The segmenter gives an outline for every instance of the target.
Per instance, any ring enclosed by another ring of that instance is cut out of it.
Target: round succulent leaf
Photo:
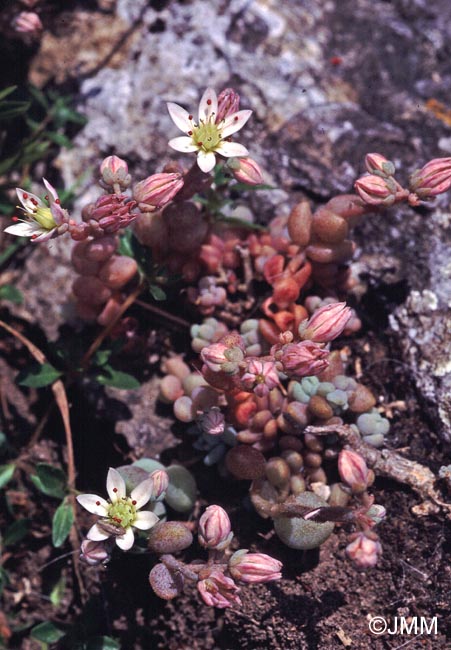
[[[172,465],[166,470],[169,476],[169,484],[166,492],[165,501],[169,506],[178,512],[189,512],[194,506],[197,493],[197,488],[195,480],[191,473],[185,467],[178,465]]]
[[[171,600],[180,594],[183,588],[184,582],[183,576],[180,574],[171,573],[167,567],[164,564],[160,563],[154,566],[150,572],[149,577],[149,581],[152,588],[157,596],[165,600]]]
[[[281,541],[291,548],[302,550],[307,550],[315,548],[319,546],[332,534],[334,527],[334,523],[330,522],[319,523],[311,520],[305,520],[301,518],[278,517],[274,519],[274,525],[275,531]],[[328,506],[328,503],[312,492],[304,492],[296,496],[296,500],[300,505],[312,508]]]

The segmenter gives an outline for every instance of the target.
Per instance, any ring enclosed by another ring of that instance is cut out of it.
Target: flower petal
[[[225,118],[222,126],[220,126],[221,134],[223,138],[226,138],[240,130],[245,124],[251,116],[252,112],[251,110],[241,110]]]
[[[203,172],[207,173],[211,171],[214,167],[216,163],[216,159],[215,154],[211,151],[207,152],[200,150],[197,156],[197,162],[199,167]]]
[[[22,205],[28,213],[33,213],[33,212],[37,206],[42,206],[44,205],[41,199],[36,195],[30,192],[26,192],[20,188],[16,188],[16,192],[20,201]],[[33,201],[37,201],[37,205],[33,202]]]
[[[47,190],[51,196],[53,200],[54,201],[55,201],[59,198],[57,192],[53,186],[44,178],[43,177],[43,182]],[[53,201],[49,201],[50,204]]]
[[[185,136],[181,136],[176,138],[171,139],[168,143],[170,147],[177,151],[184,153],[190,153],[198,150],[198,146],[194,144],[192,138]]]
[[[108,472],[107,478],[107,482],[106,486],[108,495],[112,503],[114,503],[121,498],[126,496],[126,490],[125,481],[117,470],[111,467]]]
[[[31,237],[32,235],[44,232],[41,228],[34,224],[29,222],[20,222],[13,225],[7,227],[3,232],[14,235],[24,237]]]
[[[94,524],[90,529],[87,534],[87,539],[94,541],[101,541],[105,540],[109,538],[109,535],[100,529],[97,524]]]
[[[125,551],[129,550],[134,544],[134,534],[130,525],[126,530],[125,534],[121,536],[116,536],[115,540],[118,547]]]
[[[147,530],[153,527],[159,521],[159,517],[153,512],[149,511],[139,511],[133,524],[134,527],[141,530]]]
[[[167,102],[167,107],[171,118],[176,125],[181,131],[186,132],[192,130],[193,125],[193,121],[189,119],[189,113],[182,107],[172,102]]]
[[[108,502],[104,499],[94,494],[84,494],[76,496],[76,499],[79,504],[89,512],[103,517],[107,516],[108,512]]]
[[[67,221],[66,216],[66,211],[58,204],[54,202],[52,202],[50,206],[50,208],[53,218],[55,222],[58,226]]]
[[[249,152],[246,147],[238,143],[232,142],[224,141],[217,147],[216,151],[223,156],[228,157],[243,157],[247,156]]]
[[[143,507],[150,499],[153,491],[153,487],[154,483],[152,478],[148,478],[136,486],[130,494],[130,498],[134,501],[136,501],[135,506],[137,510]]]
[[[213,114],[216,115],[218,110],[218,105],[217,96],[213,88],[207,88],[201,98],[199,105],[199,122],[203,121],[204,122],[208,121]]]
[[[33,243],[42,242],[48,241],[48,240],[52,238],[56,230],[54,227],[53,229],[49,230],[40,230],[41,234],[38,235],[37,236],[37,231],[35,232],[36,236],[32,239]]]

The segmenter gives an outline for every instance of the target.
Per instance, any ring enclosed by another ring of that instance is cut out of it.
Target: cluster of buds
[[[148,544],[150,550],[160,555],[159,562],[151,570],[149,576],[150,585],[158,596],[166,600],[171,600],[181,592],[186,581],[191,581],[196,583],[199,594],[206,605],[222,609],[241,605],[239,594],[241,590],[239,584],[254,584],[270,582],[281,578],[281,562],[263,553],[250,553],[247,549],[231,550],[233,535],[230,520],[225,510],[216,504],[208,507],[199,520],[198,539],[200,546],[207,551],[208,557],[204,560],[196,560],[189,565],[175,558],[173,553],[183,550],[192,544],[193,540],[192,534],[183,522],[164,522],[155,527],[151,533]]]
[[[412,206],[420,205],[421,201],[428,200],[448,191],[451,186],[451,158],[441,158],[433,159],[411,175],[409,182],[409,189],[403,188],[394,177],[395,168],[393,163],[380,154],[374,153],[366,155],[365,163],[368,173],[358,179],[355,183],[355,188],[362,200],[368,205],[376,207],[386,207],[406,200]]]

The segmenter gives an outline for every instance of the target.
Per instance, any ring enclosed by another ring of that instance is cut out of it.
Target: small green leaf
[[[28,534],[30,527],[31,520],[28,518],[22,518],[17,520],[7,528],[4,534],[2,541],[4,546],[13,545],[20,541]]]
[[[49,105],[49,103],[44,93],[36,87],[32,85],[28,85],[28,90],[29,92],[39,105],[40,104],[43,108],[48,109]]]
[[[17,89],[17,85],[13,85],[15,86],[10,86],[0,91],[0,101],[4,99],[11,94]]]
[[[55,497],[60,499],[64,498],[66,491],[66,485],[67,481],[65,473],[60,469],[52,465],[45,463],[41,463],[36,466],[36,473],[38,474],[30,476],[30,478],[37,489],[49,496]]]
[[[4,588],[9,582],[9,575],[5,569],[4,568],[0,566],[0,596],[2,593]]]
[[[56,132],[52,132],[48,131],[44,134],[47,138],[59,146],[64,147],[69,149],[73,147],[71,140],[63,134]]]
[[[162,301],[166,300],[166,294],[161,288],[156,285],[150,283],[149,290],[153,298],[157,301]]]
[[[61,576],[57,583],[53,587],[49,595],[51,603],[56,607],[57,607],[61,604],[64,594],[66,586],[66,581],[64,577],[65,576]]]
[[[0,467],[0,489],[4,487],[11,479],[14,473],[16,467],[14,463],[2,465]]]
[[[48,362],[43,364],[34,364],[23,370],[17,375],[16,382],[20,385],[33,388],[37,388],[44,387],[55,382],[62,374]]]
[[[11,302],[15,304],[22,304],[24,299],[22,292],[14,286],[6,284],[1,286],[0,287],[0,300],[6,300]]]
[[[46,621],[35,626],[31,631],[31,636],[35,639],[43,643],[49,644],[56,643],[65,636],[65,632],[64,632],[49,621]]]
[[[195,480],[191,472],[181,465],[172,465],[166,469],[169,477],[169,484],[166,492],[165,501],[169,506],[178,512],[187,512],[193,509],[196,500],[197,492],[197,488]]]
[[[87,641],[86,650],[120,650],[121,647],[119,642],[114,639],[110,637],[104,636],[92,637],[88,642]]]
[[[98,350],[97,350],[94,356],[92,361],[93,365],[102,367],[103,366],[107,363],[111,355],[112,351],[111,349],[100,349]]]
[[[74,514],[72,504],[63,501],[55,512],[52,523],[52,542],[55,547],[60,547],[64,542],[69,534],[71,528],[74,521]]]
[[[102,370],[102,373],[97,374],[95,378],[101,385],[124,389],[136,389],[140,387],[140,382],[133,376],[124,372],[115,370],[109,366],[105,365]]]

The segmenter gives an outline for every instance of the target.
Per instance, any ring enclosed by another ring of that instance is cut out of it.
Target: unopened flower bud
[[[251,359],[248,364],[245,372],[241,378],[241,382],[245,390],[253,391],[257,396],[262,397],[268,395],[271,390],[280,384],[279,376],[274,361],[263,361],[259,359]]]
[[[89,214],[89,219],[98,222],[99,227],[106,233],[115,233],[120,229],[129,226],[136,218],[139,214],[131,212],[136,208],[136,202],[123,195],[115,194],[105,194],[98,198],[94,206]]]
[[[396,183],[391,177],[383,178],[374,174],[361,176],[355,183],[354,187],[364,202],[371,205],[380,206],[390,206],[395,202],[397,193],[397,187]]]
[[[225,428],[225,419],[223,414],[218,407],[213,407],[201,416],[200,425],[202,432],[206,434],[215,436],[220,435],[224,432]]]
[[[32,36],[36,36],[42,31],[43,27],[42,23],[38,15],[34,12],[20,12],[16,17],[13,22],[13,27],[16,32],[21,33],[28,34]]]
[[[157,470],[152,473],[150,477],[152,480],[152,491],[150,499],[153,501],[162,500],[164,497],[169,484],[169,477],[166,471],[162,470]]]
[[[351,309],[343,301],[325,305],[316,311],[308,321],[301,324],[299,328],[299,334],[303,339],[307,339],[316,343],[324,343],[332,341],[342,333],[352,315]]]
[[[222,343],[216,343],[205,347],[202,349],[200,355],[202,360],[212,372],[220,372],[222,364],[226,363],[228,360],[225,355],[225,352],[229,349],[226,345]]]
[[[410,187],[420,199],[425,199],[436,196],[447,191],[451,186],[451,157],[446,158],[439,158],[431,160],[421,169],[413,173],[410,180]]]
[[[263,583],[280,579],[282,564],[281,562],[263,553],[250,553],[245,549],[240,549],[232,555],[229,561],[229,569],[230,573],[234,579],[247,583]]]
[[[353,540],[346,546],[346,554],[356,565],[362,568],[367,568],[374,567],[377,563],[379,557],[382,553],[382,548],[377,536],[373,533],[368,531],[356,533],[349,538]]]
[[[86,538],[81,544],[80,560],[88,565],[93,566],[106,563],[110,558],[110,553],[108,549],[109,544],[104,541],[93,541]]]
[[[303,342],[284,345],[278,356],[283,368],[284,373],[290,376],[297,376],[301,377],[315,375],[320,373],[329,366],[327,358],[330,353],[314,342],[310,341],[301,341]]]
[[[239,110],[240,96],[236,93],[234,89],[230,88],[226,88],[219,93],[218,98],[218,109],[216,117],[216,123],[220,122],[230,115],[231,115]]]
[[[224,509],[217,505],[213,505],[208,507],[199,520],[199,529],[198,533],[199,543],[205,548],[217,550],[224,550],[230,543],[233,537],[230,520]]]
[[[104,186],[113,188],[117,184],[121,190],[125,190],[130,185],[131,177],[128,171],[128,166],[126,162],[117,156],[113,155],[105,158],[100,165],[100,172]]]
[[[382,177],[393,176],[395,172],[395,168],[394,163],[386,159],[383,155],[376,153],[370,153],[365,156],[365,165],[367,170],[370,174],[374,174],[382,176]]]
[[[238,595],[240,590],[232,579],[227,577],[221,572],[217,570],[213,570],[207,578],[200,580],[197,584],[198,590],[204,602],[209,606],[220,608],[226,608],[235,604],[240,605],[241,601]]]
[[[249,157],[239,158],[233,157],[235,158],[229,158],[227,162],[227,166],[237,181],[253,186],[262,184],[264,181],[262,173],[260,168],[256,161]]]
[[[184,183],[183,176],[179,173],[159,173],[148,177],[144,180],[139,182],[134,186],[133,195],[141,210],[150,212],[165,205],[170,202],[181,189]]]
[[[348,486],[350,487],[353,493],[360,493],[366,490],[368,486],[370,477],[370,471],[367,466],[364,459],[356,452],[348,450],[342,450],[339,455],[338,460],[338,468],[341,480]]]

